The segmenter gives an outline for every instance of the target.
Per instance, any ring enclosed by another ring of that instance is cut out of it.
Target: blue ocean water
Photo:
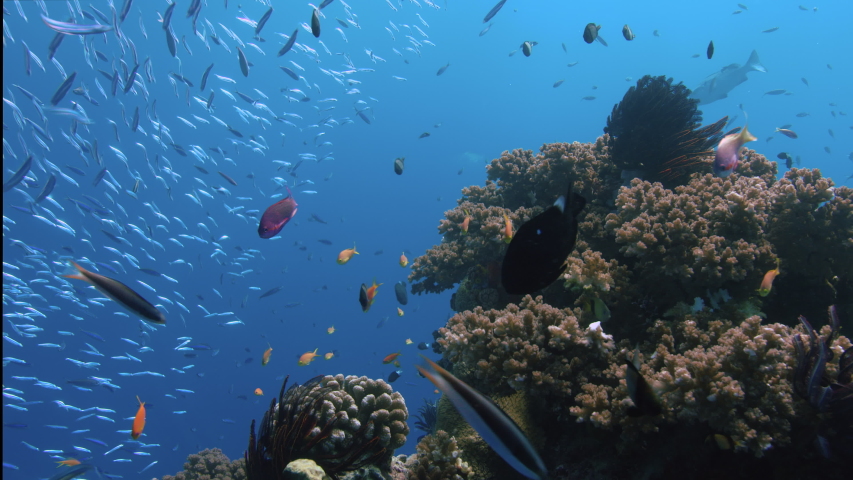
[[[853,135],[850,116],[851,40],[847,32],[853,5],[839,0],[799,8],[798,2],[709,2],[688,6],[681,2],[507,2],[484,35],[482,18],[495,2],[334,1],[324,9],[319,40],[300,24],[310,23],[312,5],[278,1],[258,41],[250,24],[268,10],[270,1],[203,1],[194,34],[188,0],[177,3],[172,19],[178,57],[170,56],[161,20],[169,2],[134,0],[119,32],[63,39],[54,59],[99,105],[69,91],[58,107],[69,108],[77,101],[92,122],[72,132],[69,118],[40,110],[16,85],[48,104],[64,77],[46,53],[54,34],[39,16],[88,24],[100,21],[93,7],[112,19],[110,2],[4,1],[4,182],[32,153],[34,160],[29,180],[4,194],[4,413],[3,459],[6,478],[48,478],[56,472],[54,461],[69,457],[85,459],[122,478],[148,478],[178,472],[188,454],[217,446],[233,459],[244,453],[251,419],[260,419],[285,375],[300,383],[316,375],[341,373],[385,378],[398,367],[381,364],[384,356],[401,350],[402,377],[392,385],[404,395],[412,415],[426,398],[435,398],[434,387],[415,373],[418,342],[428,342],[449,316],[449,294],[410,297],[400,318],[392,286],[409,274],[397,263],[403,250],[411,261],[441,239],[435,230],[444,211],[454,207],[462,187],[485,182],[484,165],[508,148],[536,149],[549,141],[595,141],[615,103],[642,75],[666,75],[692,88],[731,63],[743,64],[754,49],[768,72],[754,72],[725,99],[701,107],[706,124],[736,114],[760,140],[747,145],[772,159],[783,150],[842,185],[851,186]],[[60,280],[68,259],[108,263],[119,272],[97,270],[128,284],[165,311],[168,325],[149,328],[117,304],[77,280]],[[244,212],[264,209],[282,197],[284,181],[292,189],[299,213],[274,239],[259,239],[256,219]],[[112,97],[105,73],[120,72],[121,83],[137,61],[141,65],[135,86]],[[147,424],[138,444],[128,434],[139,396],[147,405]],[[109,379],[120,388],[82,391],[65,382],[92,376]],[[370,312],[363,313],[358,303],[359,286],[382,283]],[[42,148],[30,122],[19,126],[12,105],[51,135]],[[52,172],[58,179],[50,198],[26,213]],[[582,41],[583,27],[593,21],[610,46]],[[226,28],[237,36],[251,65],[248,77],[241,75],[236,46]],[[297,357],[313,349],[336,357],[297,367]],[[84,194],[103,204],[109,215],[81,211],[69,198],[95,206]],[[299,45],[280,58],[276,52],[297,27]],[[103,167],[62,135],[81,145],[97,143]],[[344,266],[335,263],[339,252],[355,244],[360,253]],[[104,166],[117,192],[92,180]],[[184,336],[211,349],[178,350]],[[258,104],[229,99],[223,90],[250,95]],[[796,140],[773,132],[784,123],[800,135]],[[138,106],[141,129],[134,133],[127,124]],[[518,50],[523,41],[538,42],[529,58]],[[135,266],[159,271],[177,282],[140,273]],[[395,176],[392,161],[406,157],[405,173]],[[205,92],[199,90],[202,72],[214,64]],[[213,120],[214,115],[244,135],[240,139]],[[304,78],[295,82],[278,68],[285,65]],[[628,23],[637,37],[628,43],[620,32]],[[305,159],[292,175],[275,160],[295,164]],[[24,43],[45,68],[30,59],[28,76]],[[417,431],[399,453],[413,453]],[[193,97],[205,101],[215,91],[212,113]],[[170,143],[198,151],[181,157]],[[173,71],[194,82],[191,88],[169,75]],[[262,368],[261,355],[272,346],[271,362]],[[210,40],[211,28],[231,52]],[[709,61],[704,52],[711,39],[716,51]],[[100,364],[83,369],[67,359]],[[276,287],[282,290],[262,300],[261,294]],[[126,193],[140,179],[136,198]],[[101,229],[126,240],[113,242]],[[791,94],[764,95],[780,88]],[[231,186],[217,171],[239,183]]]

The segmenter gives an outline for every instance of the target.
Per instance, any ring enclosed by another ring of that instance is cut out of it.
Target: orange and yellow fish
[[[513,235],[513,231],[512,222],[505,213],[504,215],[505,222],[504,237],[504,242],[508,244],[512,241]]]
[[[334,352],[329,352],[325,354],[324,357],[325,360],[329,360],[333,358],[335,356]]]
[[[399,262],[400,266],[404,268],[408,265],[408,260],[404,253],[402,253],[400,257]]]
[[[758,290],[759,295],[763,297],[767,296],[771,291],[773,282],[777,275],[781,274],[780,269],[781,260],[777,257],[777,268],[767,271],[762,281]]]
[[[312,352],[307,352],[301,355],[298,361],[298,366],[306,366],[310,364],[319,354],[317,354],[318,349],[316,349]]]
[[[408,345],[414,344],[413,343],[413,341],[409,338],[408,338],[405,340],[405,344]]]
[[[254,395],[259,396],[263,396],[264,394],[261,388],[256,388],[254,391]]]
[[[273,348],[269,344],[268,342],[269,347],[264,353],[262,357],[262,366],[266,366],[269,363],[271,355]]]
[[[470,221],[470,217],[468,214],[467,210],[463,210],[466,216],[465,217],[461,225],[461,231],[462,235],[467,235],[468,233]]]
[[[61,467],[62,466],[74,466],[79,465],[82,463],[78,460],[73,458],[69,458],[64,460],[55,462],[58,463],[57,468]]]
[[[145,426],[146,418],[146,414],[145,403],[140,400],[137,395],[137,399],[140,405],[134,419],[131,432],[131,436],[134,440],[138,439],[141,435]]]
[[[387,355],[383,360],[383,364],[388,364],[393,362],[401,355],[401,351],[398,351],[398,352]]]
[[[331,335],[332,334],[336,332],[334,325],[331,325],[327,330],[327,334]]]
[[[343,265],[347,263],[351,259],[353,255],[360,253],[356,251],[356,247],[354,243],[354,247],[350,249],[345,249],[340,252],[337,259],[337,264]]]
[[[404,316],[404,311],[399,307],[397,307],[397,313],[400,317]]]

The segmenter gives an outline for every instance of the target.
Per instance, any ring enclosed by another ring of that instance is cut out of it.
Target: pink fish
[[[723,138],[718,145],[713,166],[714,173],[719,177],[726,177],[736,170],[739,162],[739,152],[741,148],[745,143],[758,139],[751,134],[745,125],[743,130],[738,133],[728,135]]]
[[[267,239],[277,235],[286,224],[294,217],[297,212],[297,204],[293,198],[292,193],[287,187],[288,196],[282,200],[268,207],[261,218],[258,229],[258,233],[261,238]]]

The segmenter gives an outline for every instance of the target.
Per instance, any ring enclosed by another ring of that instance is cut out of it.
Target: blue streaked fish
[[[541,458],[525,435],[513,420],[490,399],[463,382],[426,357],[421,355],[429,367],[416,366],[419,372],[428,379],[449,398],[456,409],[492,449],[512,467],[526,477],[535,480],[542,480],[548,477],[547,470]]]

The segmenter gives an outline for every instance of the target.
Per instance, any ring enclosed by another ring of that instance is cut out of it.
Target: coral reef
[[[654,77],[647,75],[638,80],[637,85],[629,89],[619,103],[615,105],[604,129],[611,139],[612,159],[620,169],[638,171],[646,181],[660,182],[669,188],[679,184],[698,168],[703,158],[713,153],[713,148],[721,139],[727,116],[710,126],[700,127],[702,119],[698,106],[698,100],[690,98],[690,90],[681,83],[673,84],[673,79],[662,76]]]
[[[316,377],[302,385],[294,385],[285,391],[286,378],[277,402],[273,400],[260,425],[256,437],[254,420],[250,430],[250,440],[246,458],[249,479],[265,479],[281,478],[283,469],[292,460],[302,458],[314,460],[330,477],[368,465],[388,468],[394,450],[404,444],[409,430],[406,422],[408,414],[403,397],[383,381],[362,377],[337,375]]]
[[[469,478],[471,474],[471,470],[467,463],[463,461],[462,450],[458,447],[456,439],[442,429],[432,434],[426,436],[416,445],[417,454],[408,458],[407,465],[410,480],[463,480]]]
[[[169,475],[164,476],[161,480],[243,480],[247,478],[245,459],[238,459],[233,462],[218,448],[206,449],[196,454],[189,455],[184,465],[184,471],[180,472],[173,476]]]

